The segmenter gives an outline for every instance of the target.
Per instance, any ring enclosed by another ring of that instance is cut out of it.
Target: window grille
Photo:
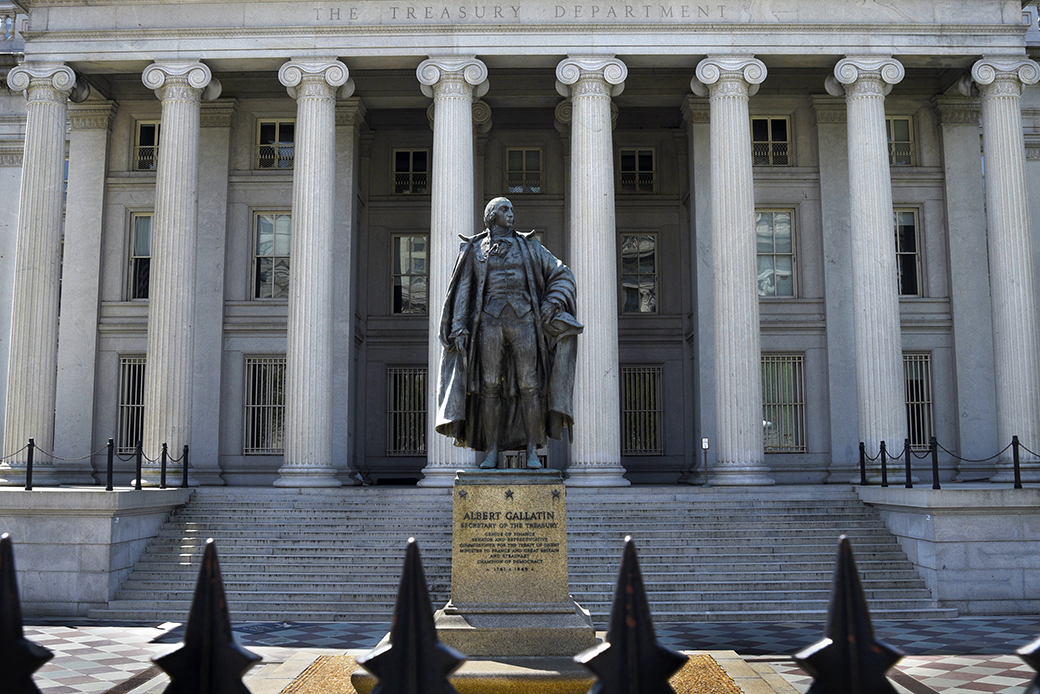
[[[762,355],[763,413],[763,443],[765,452],[802,453],[806,451],[805,438],[804,365],[804,355],[781,355]]]
[[[286,357],[247,357],[245,361],[245,380],[244,429],[243,454],[279,454],[284,452],[285,402],[285,385]]]
[[[255,165],[257,169],[292,169],[294,159],[294,147],[295,119],[285,121],[259,121],[258,126],[258,139],[256,145],[256,160]]]
[[[904,353],[903,358],[906,392],[907,427],[911,448],[917,450],[928,450],[933,432],[933,408],[931,370],[931,355],[927,353]]]
[[[134,169],[140,171],[152,171],[156,170],[159,152],[160,122],[138,122],[137,127],[136,139],[134,151]]]
[[[903,296],[917,296],[921,295],[919,241],[918,234],[917,211],[912,209],[896,209],[894,213],[894,218],[896,253],[899,294]]]
[[[428,235],[394,235],[392,239],[393,259],[392,313],[398,315],[426,315],[428,311],[427,303],[428,257]]]
[[[620,190],[624,193],[653,193],[655,184],[655,153],[653,149],[620,149]]]
[[[793,228],[794,210],[763,210],[756,213],[757,279],[757,290],[760,297],[795,296]]]
[[[256,214],[256,235],[254,281],[254,297],[260,299],[287,299],[290,275],[291,216],[287,211]]]
[[[790,166],[790,124],[788,118],[784,117],[777,118],[752,118],[752,143],[753,165],[760,166]]]
[[[890,165],[895,166],[913,166],[915,157],[913,136],[912,119],[907,117],[886,118],[886,125]]]
[[[541,178],[542,174],[541,149],[508,149],[507,154],[507,189],[510,194],[519,193],[542,193]]]
[[[394,158],[394,192],[401,195],[414,194],[428,194],[428,188],[429,154],[428,150],[395,150],[393,154]]]
[[[632,366],[623,366],[621,370],[622,382],[622,422],[623,430],[622,455],[664,455],[662,431],[663,417],[662,367]]]
[[[621,238],[621,255],[622,313],[655,313],[657,301],[656,243],[657,239],[655,234],[625,235]]]
[[[131,220],[131,227],[132,231],[131,246],[129,289],[129,299],[148,299],[149,295],[150,271],[150,241],[153,216],[149,214],[134,214]]]
[[[143,430],[144,396],[144,385],[146,358],[142,356],[120,356],[120,370],[118,416],[118,430],[117,453],[126,454],[135,452],[137,444],[141,439]]]
[[[413,456],[426,455],[427,382],[427,367],[387,367],[388,393],[387,401],[388,413],[387,456]]]

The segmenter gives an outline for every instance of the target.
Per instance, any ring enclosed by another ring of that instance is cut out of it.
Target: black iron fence
[[[903,449],[894,454],[889,450],[886,441],[882,440],[877,453],[872,456],[867,454],[864,441],[859,443],[860,485],[870,485],[867,474],[867,462],[880,461],[880,487],[889,487],[888,475],[889,460],[904,459],[903,467],[905,471],[905,488],[913,488],[913,459],[931,459],[932,489],[940,489],[938,454],[939,450],[959,461],[973,463],[985,463],[998,460],[1008,449],[1012,449],[1013,484],[1015,489],[1023,489],[1021,473],[1021,451],[1024,450],[1035,458],[1040,456],[1021,444],[1017,434],[1007,446],[987,458],[973,459],[961,457],[938,443],[936,437],[931,436],[928,451],[918,454],[912,447],[909,439],[904,439]]]

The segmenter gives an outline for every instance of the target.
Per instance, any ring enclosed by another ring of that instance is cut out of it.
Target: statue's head
[[[483,220],[486,228],[491,229],[495,222],[495,218],[501,205],[505,203],[509,205],[510,213],[512,210],[512,204],[510,200],[504,197],[496,197],[489,202],[485,208]],[[509,227],[513,226],[510,222]]]

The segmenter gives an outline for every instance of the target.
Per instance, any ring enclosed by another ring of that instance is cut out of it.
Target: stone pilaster
[[[156,176],[155,207],[152,232],[149,307],[144,395],[143,447],[146,458],[158,460],[163,442],[168,445],[171,457],[181,457],[183,445],[190,445],[194,365],[194,308],[198,199],[198,174],[200,131],[200,105],[204,89],[219,89],[207,66],[197,61],[170,61],[149,65],[141,75],[145,86],[154,90],[162,105],[161,119],[162,125]],[[142,473],[142,484],[155,484],[158,480],[159,462],[150,462]],[[171,464],[167,471],[177,479],[180,464]],[[216,451],[195,451],[193,455],[216,455]]]
[[[710,56],[698,64],[691,88],[697,93],[708,95],[710,112],[711,209],[715,333],[714,348],[715,353],[716,463],[711,471],[711,483],[725,485],[770,485],[774,483],[764,462],[763,448],[761,358],[754,227],[754,200],[750,124],[748,101],[766,75],[764,63],[750,56]]]
[[[628,485],[621,462],[618,331],[617,260],[612,133],[612,97],[622,93],[628,67],[612,56],[570,56],[557,66],[557,91],[571,101],[571,141],[569,206],[570,246],[569,261],[577,282],[577,317],[586,327],[578,341],[577,362],[574,396],[575,426],[567,484],[574,486],[619,486]]]
[[[291,487],[340,487],[333,464],[332,427],[333,286],[334,208],[335,176],[335,113],[337,91],[349,82],[348,70],[342,62],[324,60],[294,60],[284,64],[279,71],[279,78],[297,103],[296,137],[294,161],[292,227],[287,346],[285,459],[274,486]]]
[[[56,394],[54,447],[56,455],[69,460],[55,462],[65,483],[93,484],[91,460],[80,460],[105,443],[104,439],[94,442],[95,393],[96,371],[93,367],[97,356],[104,207],[104,193],[110,124],[115,111],[115,103],[100,101],[71,107],[70,115],[69,162],[65,225],[64,257],[76,260],[63,265],[58,352],[58,377]],[[97,456],[97,463],[104,466],[104,456]]]
[[[849,164],[849,202],[851,237],[853,306],[855,327],[858,424],[860,440],[865,443],[868,454],[877,454],[882,439],[894,452],[900,451],[907,432],[900,322],[890,169],[885,121],[884,97],[904,75],[903,66],[892,58],[849,57],[839,61],[834,70],[834,80],[828,80],[828,91],[835,95],[843,93],[846,99]],[[880,463],[876,463],[873,474],[879,474]]]
[[[10,89],[25,92],[27,102],[24,155],[19,200],[6,406],[5,411],[4,462],[0,464],[1,484],[24,484],[26,451],[19,452],[32,437],[37,447],[53,451],[57,361],[59,296],[62,254],[62,217],[67,103],[77,80],[73,71],[63,64],[28,62],[12,69],[7,78]],[[34,458],[34,484],[53,484],[57,481],[52,460],[44,454]]]
[[[1025,151],[1021,116],[1021,97],[1023,86],[1040,82],[1040,65],[1026,58],[983,58],[972,67],[972,76],[981,94],[983,140],[986,160],[985,183],[995,366],[997,429],[998,444],[1006,445],[1016,434],[1024,446],[1033,451],[1040,451],[1040,341],[1025,171]],[[1040,481],[1040,460],[1023,452],[1022,476],[1025,481]],[[1011,454],[1009,450],[1001,456],[993,481],[1012,480]]]
[[[487,92],[487,67],[473,56],[442,56],[422,61],[417,70],[417,77],[426,96],[433,98],[434,118],[433,124],[434,136],[431,173],[431,206],[428,295],[429,333],[427,444],[427,463],[420,486],[452,486],[456,469],[475,466],[472,452],[454,446],[452,440],[435,432],[437,390],[440,379],[441,346],[438,339],[441,309],[458,249],[458,234],[475,234],[478,225],[474,195],[474,100]]]

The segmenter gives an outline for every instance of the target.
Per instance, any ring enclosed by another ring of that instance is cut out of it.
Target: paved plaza
[[[1040,635],[1040,616],[901,621],[879,620],[874,623],[878,639],[903,650],[907,655],[889,674],[900,694],[965,694],[983,692],[1022,694],[1034,673],[1013,652]],[[150,694],[163,691],[169,680],[149,659],[174,649],[184,635],[182,624],[36,623],[25,627],[26,637],[52,650],[56,656],[36,674],[36,681],[43,694]],[[277,694],[319,655],[367,652],[388,630],[389,624],[242,623],[233,627],[238,642],[263,657],[263,662],[252,669],[244,679],[253,694]],[[773,623],[697,623],[657,625],[659,640],[678,650],[733,650],[755,665],[771,667],[802,693],[811,681],[790,659],[790,654],[820,638],[823,625],[804,622]]]

